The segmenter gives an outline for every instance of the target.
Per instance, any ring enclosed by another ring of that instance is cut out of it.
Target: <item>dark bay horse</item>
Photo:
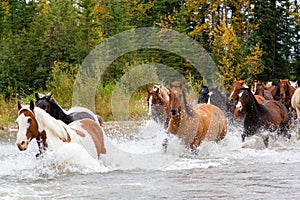
[[[32,100],[29,105],[23,106],[18,101],[18,117],[16,121],[18,125],[18,130],[16,144],[21,151],[26,150],[30,141],[35,138],[43,140],[41,148],[39,145],[39,153],[36,155],[37,157],[42,154],[44,150],[48,149],[51,151],[55,151],[59,149],[64,143],[76,143],[82,146],[93,158],[98,159],[101,154],[105,154],[106,150],[104,144],[104,131],[102,127],[97,123],[93,120],[87,118],[75,121],[67,125],[63,122],[54,118],[50,115],[44,110],[40,108],[35,106]]]
[[[242,123],[243,123],[245,115],[245,110],[240,110],[236,109],[237,101],[238,103],[239,94],[243,89],[244,88],[249,88],[245,83],[245,81],[243,80],[234,80],[233,84],[230,90],[230,95],[227,102],[228,111],[232,114],[235,122],[239,125]],[[262,103],[266,100],[265,99],[263,96],[259,95],[254,95],[255,98],[257,102],[261,104]],[[256,85],[254,85],[252,90],[256,90]]]
[[[187,145],[194,151],[202,142],[205,139],[212,141],[217,141],[222,140],[225,136],[227,132],[227,121],[224,112],[219,108],[211,104],[198,104],[194,107],[188,102],[186,97],[184,85],[178,82],[175,82],[170,85],[170,106],[171,116],[168,128],[168,132],[176,135],[183,140],[183,142]]]
[[[289,129],[289,122],[288,111],[286,107],[282,103],[278,101],[270,100],[265,101],[261,104],[259,104],[252,93],[249,88],[243,88],[239,95],[238,103],[235,107],[240,110],[245,110],[246,113],[244,121],[244,131],[242,135],[243,142],[246,137],[251,136],[255,134],[264,129],[273,132],[277,130],[279,135],[282,135],[288,138],[292,136],[288,133]],[[268,145],[269,136],[263,136],[264,142],[267,147]]]
[[[69,110],[68,113],[63,110],[60,105],[57,104],[57,103],[52,96],[52,94],[50,93],[43,95],[36,93],[35,92],[35,96],[36,100],[35,105],[43,109],[52,116],[56,119],[61,119],[64,123],[68,124],[74,121],[82,119],[87,118],[94,120],[101,126],[103,125],[103,121],[99,115],[95,115],[92,111],[86,108],[82,107],[74,107]]]

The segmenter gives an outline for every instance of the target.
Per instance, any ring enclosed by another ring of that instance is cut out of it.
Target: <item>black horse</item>
[[[100,116],[99,115],[95,115],[93,112],[86,108],[80,107],[75,107],[70,109],[68,113],[63,110],[56,102],[53,97],[51,93],[44,95],[40,95],[37,93],[35,93],[36,102],[35,103],[36,106],[41,108],[51,115],[53,117],[56,119],[62,120],[64,123],[68,124],[74,121],[86,118],[89,118],[97,122],[99,122],[99,125],[102,126],[103,122]],[[73,109],[76,108],[78,109]]]
[[[199,90],[198,104],[201,103],[209,103],[214,105],[218,107],[224,112],[226,113],[227,112],[226,99],[225,97],[218,89],[214,88],[209,88],[209,87],[202,84],[202,87],[200,91]]]

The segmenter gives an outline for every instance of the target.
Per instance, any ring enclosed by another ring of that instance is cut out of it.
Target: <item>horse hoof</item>
[[[244,134],[242,134],[242,142],[245,142],[246,135]]]

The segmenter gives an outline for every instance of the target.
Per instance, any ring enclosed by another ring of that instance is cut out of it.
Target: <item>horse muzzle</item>
[[[172,108],[171,110],[170,108],[171,115],[174,116],[180,115],[179,114],[179,112],[177,108]]]
[[[20,151],[28,150],[27,149],[28,145],[28,141],[22,140],[21,141],[17,141],[16,144],[18,147]]]

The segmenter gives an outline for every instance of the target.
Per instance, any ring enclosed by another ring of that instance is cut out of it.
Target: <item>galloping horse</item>
[[[236,109],[236,107],[238,100],[239,96],[238,95],[243,89],[244,88],[249,88],[245,83],[245,81],[243,80],[238,80],[240,81],[234,80],[233,84],[230,90],[230,95],[228,99],[228,103],[227,104],[230,109],[228,110],[233,114],[235,121],[239,124],[243,122],[245,115],[245,110],[240,110]],[[254,96],[258,103],[262,104],[265,100],[263,96],[259,95],[254,95]]]
[[[246,137],[251,136],[258,133],[259,130],[264,129],[268,130],[272,132],[278,130],[278,135],[283,135],[288,138],[290,138],[290,134],[288,133],[289,127],[288,111],[284,105],[280,101],[268,100],[260,104],[259,104],[252,93],[249,88],[243,88],[239,95],[238,103],[235,107],[241,111],[245,110],[246,113],[244,121],[244,131],[242,135],[243,142]],[[268,142],[269,136],[264,136],[263,138],[266,146],[268,146]]]
[[[286,79],[282,80],[280,80],[277,87],[277,90],[275,90],[275,95],[274,99],[277,100],[278,100],[284,104],[290,111],[291,107],[291,99],[296,89],[290,85],[288,80]]]
[[[103,122],[100,116],[99,115],[95,115],[92,111],[86,108],[77,106],[76,107],[72,107],[67,113],[57,104],[53,97],[51,93],[49,93],[45,95],[41,95],[35,92],[35,96],[36,100],[35,105],[43,109],[53,117],[56,119],[61,119],[64,123],[68,124],[72,122],[80,119],[89,118],[97,122],[101,127],[103,123]]]
[[[300,88],[297,88],[294,93],[291,100],[291,104],[292,108],[296,110],[298,120],[299,118],[300,120]]]
[[[18,117],[16,121],[18,125],[18,131],[16,144],[21,151],[26,150],[30,141],[35,138],[38,140],[42,140],[42,148],[39,144],[39,152],[36,156],[38,157],[45,149],[49,148],[49,150],[56,150],[61,147],[64,142],[70,142],[77,143],[83,146],[90,155],[94,158],[99,158],[100,154],[105,154],[106,150],[104,145],[103,134],[104,132],[101,126],[94,121],[90,119],[84,119],[78,120],[73,122],[68,125],[61,121],[62,120],[57,120],[48,114],[47,112],[40,108],[35,106],[33,101],[31,101],[29,106],[22,106],[18,101]]]
[[[148,103],[148,115],[155,121],[160,124],[164,125],[165,130],[166,129],[168,125],[170,119],[170,115],[169,100],[168,90],[163,87],[162,85],[158,86],[155,85],[151,91],[148,91],[147,101]]]
[[[170,86],[170,100],[171,116],[168,128],[168,132],[176,135],[183,140],[183,141],[187,146],[188,144],[193,151],[201,144],[204,139],[207,139],[211,141],[217,141],[222,140],[225,136],[227,132],[227,121],[223,111],[219,108],[213,105],[209,104],[198,104],[193,109],[190,104],[187,102],[187,98],[185,94],[185,89],[183,84],[177,82],[173,82]]]

